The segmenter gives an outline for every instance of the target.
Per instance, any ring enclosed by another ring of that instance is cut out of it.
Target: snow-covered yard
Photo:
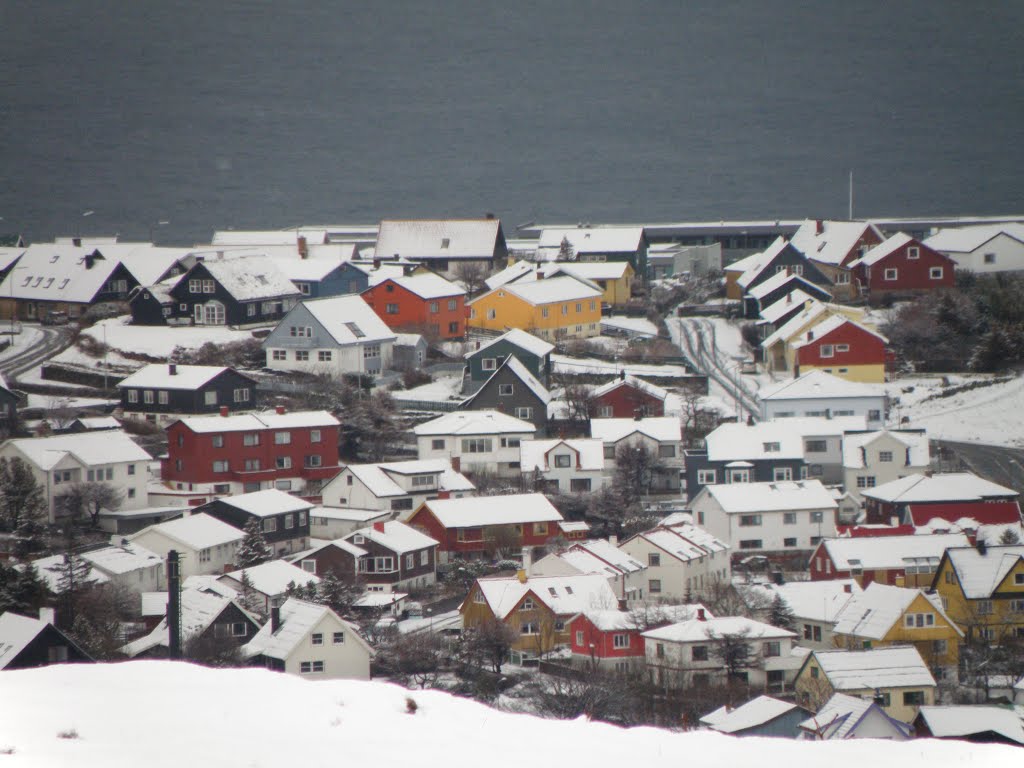
[[[461,390],[463,380],[462,376],[445,376],[436,378],[432,382],[413,388],[405,390],[395,390],[390,393],[394,399],[401,401],[416,401],[435,402],[462,399]]]
[[[552,358],[554,373],[581,374],[605,374],[613,376],[624,370],[628,374],[640,377],[651,376],[665,376],[682,377],[687,375],[688,371],[684,366],[676,365],[658,365],[635,363],[624,361],[607,361],[589,358],[575,358],[553,353]]]
[[[236,330],[223,326],[141,326],[129,325],[131,316],[122,316],[101,321],[82,332],[101,343],[105,343],[113,349],[143,354],[155,358],[166,359],[177,346],[194,350],[206,343],[225,344],[254,338],[250,330]]]
[[[654,323],[644,318],[621,316],[614,315],[602,318],[601,323],[602,327],[613,329],[624,332],[632,336],[656,337],[658,333],[657,328]]]

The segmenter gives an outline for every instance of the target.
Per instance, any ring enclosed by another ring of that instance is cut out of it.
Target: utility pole
[[[850,169],[849,176],[849,183],[848,206],[848,218],[851,222],[853,219],[853,171]]]
[[[179,553],[175,550],[169,550],[167,557],[168,598],[167,609],[168,641],[168,655],[170,660],[178,660],[182,659],[181,636],[180,574],[179,565]]]

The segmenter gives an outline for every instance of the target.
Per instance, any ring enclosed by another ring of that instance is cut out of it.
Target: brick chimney
[[[219,410],[220,416],[225,417],[229,416],[229,407],[226,405],[222,405]]]
[[[382,534],[385,533],[385,522],[374,522],[373,527],[374,531]]]
[[[461,457],[453,456],[451,459],[451,463],[452,469],[456,472],[461,472]]]
[[[823,220],[815,220],[815,234],[820,235],[824,233],[824,227]]]
[[[171,363],[168,367],[168,372],[171,377],[177,375],[177,364]]]
[[[309,253],[307,240],[304,235],[300,235],[297,240],[298,253],[300,258],[304,259],[308,258]]]
[[[697,617],[696,615],[697,620],[703,622],[707,620],[706,618],[705,609],[701,607],[697,609]]]
[[[843,589],[844,593],[851,594],[852,592],[852,586],[850,583],[846,583],[843,585]]]
[[[285,414],[286,410],[284,405],[276,405],[275,408],[275,413],[279,415],[281,415]]]
[[[439,490],[437,498],[441,500],[451,499],[451,492],[447,490]]]

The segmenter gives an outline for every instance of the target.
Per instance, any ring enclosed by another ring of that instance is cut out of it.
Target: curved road
[[[991,481],[1018,491],[1024,491],[1024,449],[981,444],[936,440],[934,443],[937,449],[935,453],[942,471],[956,471],[964,468]]]
[[[716,342],[714,325],[705,319],[696,317],[688,318],[669,318],[666,323],[674,342],[697,370],[705,374],[714,381],[738,403],[739,409],[756,420],[759,416],[760,410],[755,394],[750,392],[741,378],[735,370],[735,361],[719,350]]]
[[[52,357],[71,345],[73,338],[70,326],[56,327],[33,326],[27,326],[42,333],[42,338],[23,349],[7,357],[0,360],[0,371],[6,378],[9,384],[16,384],[18,376],[40,364],[47,359]]]

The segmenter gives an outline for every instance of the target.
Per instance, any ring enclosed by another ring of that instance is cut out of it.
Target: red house
[[[854,578],[863,588],[874,581],[889,585],[929,588],[941,558],[947,548],[969,546],[970,542],[964,534],[905,535],[825,539],[817,547],[811,557],[809,568],[811,581]]]
[[[465,291],[457,285],[434,273],[423,273],[387,279],[360,294],[392,330],[403,330],[421,333],[431,338],[447,340],[464,338],[466,327]]]
[[[633,376],[622,373],[620,377],[599,387],[592,392],[591,399],[593,414],[599,418],[632,418],[638,415],[642,417],[651,416],[664,416],[667,391]]]
[[[568,625],[571,651],[576,665],[611,669],[618,672],[626,672],[644,663],[645,642],[641,632],[670,624],[700,618],[714,618],[709,611],[699,604],[646,606],[632,611],[610,610],[588,610],[574,617]]]
[[[327,411],[285,413],[283,406],[273,411],[232,415],[224,407],[219,416],[186,417],[167,426],[168,455],[161,460],[161,478],[169,488],[213,495],[232,495],[274,488],[308,497],[318,496],[322,483],[339,472],[339,421]]]
[[[968,472],[955,473],[937,473],[929,475],[910,475],[863,491],[867,523],[888,524],[894,522],[922,526],[935,516],[952,523],[961,518],[972,518],[982,524],[1020,523],[1019,494],[1015,491]]]
[[[875,296],[895,293],[908,294],[954,287],[956,262],[949,257],[927,246],[907,234],[898,233],[868,251],[851,265],[862,286],[862,290],[870,296]]]
[[[795,377],[817,368],[847,380],[869,383],[884,383],[888,357],[887,338],[839,314],[829,316],[812,328],[798,341],[793,344],[795,352]]]
[[[500,550],[515,550],[515,555],[524,546],[542,546],[555,537],[578,538],[586,536],[586,527],[576,523],[566,523],[558,511],[542,493],[498,496],[427,500],[406,520],[407,524],[422,531],[439,542],[439,563],[444,564],[455,558],[477,559],[498,554]]]

